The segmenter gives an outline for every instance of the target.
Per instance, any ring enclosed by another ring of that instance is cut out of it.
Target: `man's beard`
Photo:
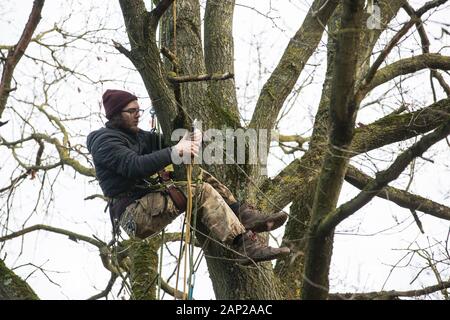
[[[137,126],[133,125],[127,125],[125,122],[124,125],[120,128],[123,130],[129,133],[133,134],[137,134],[139,130],[139,128]]]
[[[138,133],[139,129],[137,126],[138,125],[126,125],[122,127],[122,130],[124,130],[130,133],[134,134]]]
[[[137,134],[140,129],[135,125],[127,123],[127,121],[121,117],[117,117],[117,118],[111,120],[110,123],[113,127],[120,129],[128,133],[133,134]]]

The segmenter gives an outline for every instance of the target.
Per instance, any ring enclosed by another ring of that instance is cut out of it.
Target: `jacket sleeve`
[[[143,155],[139,155],[128,147],[126,142],[115,136],[101,137],[97,143],[98,148],[92,153],[95,162],[123,176],[130,178],[144,178],[152,175],[171,163],[171,148],[166,148]]]

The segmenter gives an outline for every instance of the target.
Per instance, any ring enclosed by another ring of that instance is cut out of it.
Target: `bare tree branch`
[[[416,11],[417,16],[421,17],[422,15],[428,11],[433,8],[435,8],[447,2],[449,0],[433,0],[426,2],[423,6]]]
[[[401,297],[416,297],[425,295],[429,294],[445,289],[450,288],[450,281],[446,281],[439,284],[427,287],[421,289],[405,291],[383,291],[379,292],[357,293],[333,293],[329,295],[329,300],[395,300]]]
[[[383,51],[379,54],[377,58],[370,68],[362,83],[362,88],[368,85],[372,80],[376,73],[376,72],[388,55],[397,44],[400,39],[404,36],[415,23],[417,21],[414,19],[412,19],[406,23],[389,42]]]
[[[86,242],[95,246],[99,249],[101,261],[106,269],[118,275],[122,271],[123,265],[116,266],[111,259],[111,252],[106,243],[97,239],[86,236],[73,232],[63,229],[45,225],[39,224],[21,230],[2,237],[0,237],[0,242],[4,242],[24,235],[37,230],[43,230],[54,233],[68,236],[70,240],[77,242],[78,241],[82,241]],[[121,260],[123,260],[124,256]]]
[[[69,153],[69,149],[65,146],[56,138],[52,138],[45,134],[37,133],[33,133],[28,137],[12,142],[8,142],[0,135],[0,145],[3,145],[13,149],[14,154],[14,146],[21,143],[31,140],[41,141],[42,140],[55,146],[60,158],[60,162],[58,163],[47,166],[29,166],[22,163],[21,165],[27,170],[39,170],[41,169],[46,170],[60,166],[62,163],[71,167],[80,174],[88,176],[95,177],[95,169],[84,166],[78,161],[71,157]],[[16,156],[16,160],[20,162],[20,161]]]
[[[379,197],[395,203],[401,207],[412,210],[416,210],[446,220],[450,220],[450,208],[446,206],[425,198],[418,195],[412,194],[406,191],[395,188],[394,187],[386,186],[376,195]],[[373,181],[374,179],[367,175],[363,172],[350,165],[349,164],[345,179],[354,186],[362,190],[367,185]]]
[[[106,243],[100,241],[93,238],[89,237],[69,231],[64,229],[58,228],[53,227],[41,224],[39,224],[21,230],[2,237],[0,237],[0,243],[14,238],[19,237],[31,232],[39,230],[43,230],[51,232],[68,236],[70,240],[76,241],[78,240],[86,242],[91,244],[99,248],[99,249],[105,247]]]
[[[450,99],[443,99],[425,108],[413,112],[401,114],[391,114],[365,126],[355,129],[355,135],[351,147],[352,157],[361,153],[370,151],[392,143],[402,141],[430,131],[436,128],[447,121],[450,113]]]
[[[446,82],[441,74],[436,70],[431,70],[432,74],[433,77],[438,80],[438,81],[442,88],[449,97],[450,97],[450,85]]]
[[[161,290],[162,288],[165,292],[178,299],[185,299],[185,295],[184,292],[179,291],[172,287],[165,281],[162,278],[161,280]]]
[[[435,69],[450,70],[450,57],[439,55],[441,54],[430,53],[419,55],[409,58],[402,59],[378,70],[373,79],[363,91],[361,97],[374,88],[391,80],[401,75],[404,75],[428,68]]]
[[[89,196],[83,199],[86,200],[91,200],[97,198],[99,198],[105,201],[108,201],[109,199],[109,198],[101,194],[96,194]]]
[[[113,40],[113,46],[121,53],[125,56],[131,61],[133,59],[130,51],[124,47],[119,43]]]
[[[367,88],[370,84],[376,74],[378,69],[397,43],[408,31],[414,24],[420,23],[420,19],[421,15],[427,11],[440,5],[446,2],[446,0],[442,1],[432,1],[428,3],[417,11],[415,14],[410,14],[411,18],[397,33],[389,42],[383,51],[379,54],[377,58],[370,68],[365,77],[357,94],[357,100],[361,101],[366,92]],[[410,11],[409,10],[407,2],[404,6],[406,11]]]
[[[309,279],[302,282],[301,295],[302,299],[325,299],[328,295],[328,277],[333,238],[331,230],[327,233],[316,229],[321,220],[325,218],[336,206],[345,175],[346,168],[348,164],[348,148],[353,138],[355,115],[357,111],[357,104],[354,98],[356,76],[358,65],[358,56],[361,45],[361,40],[364,0],[355,1],[345,0],[343,4],[343,12],[341,20],[341,29],[338,35],[336,52],[333,61],[335,71],[331,85],[330,108],[330,120],[329,141],[321,169],[314,200],[308,232],[309,236],[306,247],[303,279]]]
[[[179,63],[178,63],[176,55],[168,48],[163,46],[161,49],[161,53],[173,64],[174,68],[174,70],[178,70],[179,68]]]
[[[378,173],[375,179],[369,182],[357,196],[351,200],[343,204],[333,213],[324,218],[318,229],[321,234],[326,234],[345,219],[354,213],[366,204],[382,190],[389,183],[397,178],[415,157],[422,155],[425,151],[437,142],[443,139],[450,134],[450,121],[446,121],[448,122],[431,133],[423,137],[417,142],[398,156],[391,166],[387,169]]]
[[[11,184],[5,187],[0,189],[0,194],[6,191],[11,189],[15,186],[16,186],[18,182],[19,182],[27,177],[29,173],[27,172],[26,172],[11,180]]]
[[[430,42],[426,33],[422,19],[418,16],[415,10],[407,2],[403,7],[408,14],[409,14],[412,19],[416,19],[416,28],[419,34],[421,40],[422,46],[422,53],[429,53]],[[433,92],[435,100],[436,100],[433,83],[433,78],[437,79],[441,86],[448,96],[450,96],[450,86],[446,82],[440,73],[435,69],[431,69],[431,79],[430,79]],[[447,0],[443,1],[438,1],[443,3],[449,1]]]
[[[318,168],[314,167],[308,154],[307,154],[300,159],[295,159],[284,168],[273,178],[265,180],[261,187],[261,189],[265,196],[260,199],[260,206],[264,208],[271,208],[271,210],[279,210],[289,204],[298,195],[297,191],[303,186],[309,183],[318,176]],[[275,209],[271,203],[275,203]],[[270,202],[266,199],[270,199]]]
[[[351,147],[351,157],[397,142],[405,140],[430,131],[446,122],[450,113],[450,99],[443,99],[427,107],[414,112],[403,114],[393,114],[378,120],[371,124],[356,129],[354,138]],[[318,173],[317,169],[311,161],[309,154],[307,154],[300,159],[296,159],[289,164],[274,177],[265,181],[260,188],[279,208],[283,208],[291,202],[296,195],[296,191],[304,185],[315,179]],[[266,203],[266,199],[261,199],[262,203]],[[272,207],[268,204],[263,204],[269,207]]]
[[[110,280],[109,280],[105,289],[99,293],[87,299],[88,300],[97,300],[101,298],[106,297],[110,292],[117,278],[117,274],[113,273],[111,273],[111,275]]]
[[[11,85],[14,70],[24,53],[41,18],[41,13],[45,0],[35,0],[27,22],[20,38],[16,45],[9,49],[3,69],[0,85],[0,119],[4,111],[9,94],[12,90]]]
[[[187,75],[185,76],[173,76],[169,75],[168,77],[169,81],[177,83],[192,82],[203,81],[207,81],[214,80],[212,81],[225,80],[230,79],[234,77],[234,75],[228,72],[221,74],[204,74],[192,76]]]
[[[278,141],[281,142],[285,143],[288,142],[296,142],[300,147],[305,143],[309,141],[310,141],[310,137],[305,137],[298,135],[285,135],[281,134],[279,135],[278,136]]]
[[[152,16],[152,27],[156,30],[157,25],[159,21],[162,16],[170,6],[173,2],[175,0],[161,0],[158,4],[150,13]]]

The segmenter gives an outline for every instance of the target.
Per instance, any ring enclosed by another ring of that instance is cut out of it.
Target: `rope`
[[[177,265],[176,288],[178,291],[179,275],[181,260],[184,254],[184,271],[183,294],[183,300],[186,300],[188,296],[186,287],[187,277],[187,270],[188,252],[190,251],[185,248],[190,243],[191,239],[190,235],[191,227],[192,205],[192,165],[188,164],[186,169],[187,171],[187,204],[186,211],[182,228],[180,246],[178,261]],[[184,238],[184,244],[182,243]],[[191,275],[188,276],[191,278]],[[192,270],[192,266],[190,269]]]
[[[186,217],[185,222],[186,226],[185,245],[190,244],[191,239],[190,234],[191,236],[191,228],[192,206],[192,172],[193,166],[191,164],[186,165],[187,185],[187,200]],[[186,284],[187,280],[187,263],[190,250],[185,249],[184,256],[185,254],[184,267],[184,278],[183,297],[185,301],[187,298]]]
[[[184,222],[183,231],[186,227],[185,239],[184,240],[184,246],[179,246],[183,248],[180,252],[178,265],[176,285],[176,289],[178,288],[179,274],[179,266],[184,250],[184,272],[183,295],[183,299],[185,300],[191,296],[186,293],[187,278],[187,262],[189,257],[190,266],[189,283],[188,282],[189,292],[192,285],[191,281],[192,277],[193,265],[193,260],[192,258],[193,250],[187,250],[186,246],[191,243],[191,229],[192,207],[192,175],[193,165],[189,163],[186,167],[187,183],[187,205]],[[173,50],[176,56],[177,52],[177,5],[176,0],[174,0],[172,7],[173,21]],[[183,242],[183,236],[181,242]]]
[[[162,299],[161,298],[160,291],[161,293],[162,277],[162,269],[163,261],[164,249],[165,233],[165,229],[163,229],[161,233],[161,241],[160,250],[159,263],[158,270],[157,289],[158,287],[157,296],[158,300]],[[160,150],[162,146],[161,131],[160,123],[156,119],[155,115],[155,111],[152,109],[150,110],[151,118],[151,129],[152,131],[156,131],[158,134],[158,149]]]
[[[183,242],[184,233],[186,222],[185,224],[186,219],[186,215],[185,214],[184,221],[182,227],[181,234],[180,247],[177,262],[176,282],[175,290],[178,291],[179,275],[181,260],[183,253],[183,247],[184,249]],[[177,300],[176,295],[174,295],[174,299]]]
[[[161,234],[161,238],[160,255],[159,262],[158,275],[159,273],[157,285],[158,287],[158,291],[157,296],[159,301],[160,299],[160,295],[162,279],[162,273],[163,255],[163,251],[165,234],[165,230],[163,229]]]
[[[189,164],[187,167],[187,189],[188,193],[187,200],[187,207],[181,234],[180,247],[178,260],[177,267],[176,286],[176,290],[178,290],[179,274],[181,261],[183,254],[185,254],[184,269],[183,297],[184,301],[186,298],[186,275],[187,265],[186,267],[187,259],[187,251],[185,248],[189,240],[190,236],[190,217],[192,210],[192,197],[191,180],[192,166],[189,170]],[[173,50],[176,56],[177,52],[176,28],[177,12],[177,5],[176,0],[172,3],[173,27]],[[183,243],[183,234],[186,227],[186,233],[184,239],[184,246]],[[177,297],[174,295],[175,301]]]
[[[195,264],[198,260],[198,256],[197,258],[195,262],[194,263],[193,256],[194,258],[195,236],[196,224],[197,220],[198,200],[200,189],[200,182],[199,184],[200,179],[196,179],[196,189],[195,200],[196,198],[193,214],[194,214],[193,218],[192,233],[192,240],[190,243],[190,276],[188,280],[188,300],[192,300],[193,298],[193,292],[195,280],[195,273],[196,271]]]
[[[172,5],[173,23],[173,31],[174,29],[173,36],[173,50],[176,56],[177,51],[177,47],[176,32],[177,31],[176,29],[177,11],[176,6],[177,8],[176,0],[174,0],[173,4]]]

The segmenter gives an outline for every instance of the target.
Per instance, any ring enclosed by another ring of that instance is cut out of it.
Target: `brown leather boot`
[[[245,203],[239,207],[238,216],[239,219],[246,229],[255,232],[266,232],[277,229],[284,224],[288,217],[287,213],[280,211],[280,212],[268,215],[262,213],[253,206]]]
[[[233,245],[233,249],[237,251],[239,254],[237,258],[237,262],[242,265],[248,265],[254,263],[276,259],[282,256],[286,255],[290,253],[290,249],[286,247],[277,248],[273,248],[260,243],[257,238],[255,233],[251,231],[247,231],[246,233],[239,235]]]

